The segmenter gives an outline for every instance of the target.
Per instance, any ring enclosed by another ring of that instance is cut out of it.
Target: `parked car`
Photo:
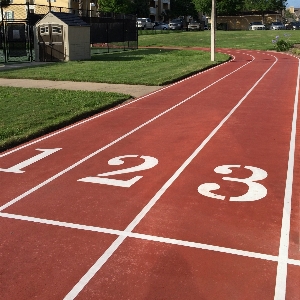
[[[200,21],[194,20],[192,21],[188,24],[188,30],[201,30],[201,24],[198,22]]]
[[[170,21],[169,24],[169,29],[174,30],[179,30],[183,29],[183,21],[180,19],[174,19]]]
[[[287,30],[300,30],[300,22],[290,22],[286,24],[285,27]]]
[[[249,24],[249,30],[264,30],[266,29],[265,25],[261,22],[256,21],[258,22],[253,22]]]
[[[153,24],[150,18],[137,18],[137,20],[136,24],[138,29],[151,29],[153,28]]]
[[[272,22],[269,28],[271,30],[281,30],[285,29],[285,26],[280,22]]]
[[[169,25],[163,22],[154,22],[153,29],[158,30],[167,30],[169,29]]]

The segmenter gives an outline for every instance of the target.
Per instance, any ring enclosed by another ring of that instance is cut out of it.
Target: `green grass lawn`
[[[280,39],[288,40],[294,43],[300,43],[300,36],[299,31],[280,31],[268,30],[260,31],[216,31],[215,41],[217,48],[254,49],[252,50],[274,50],[274,46],[272,43],[276,36],[280,36]],[[207,31],[202,31],[188,32],[184,31],[178,32],[168,31],[167,33],[159,34],[148,33],[139,36],[139,46],[152,46],[159,47],[164,46],[197,47],[210,47],[211,36],[211,32],[206,30]]]
[[[32,89],[8,87],[0,87],[0,151],[4,150],[18,144],[67,125],[113,106],[130,98],[130,95],[112,93],[81,91],[53,90],[47,89]]]
[[[216,62],[212,63],[210,60],[210,53],[200,51],[178,50],[150,49],[139,49],[137,50],[127,51],[105,54],[93,55],[91,61],[74,61],[59,63],[55,63],[39,67],[5,71],[0,72],[0,77],[11,78],[22,78],[73,81],[96,82],[151,85],[164,85],[182,78],[213,65],[226,61],[229,57],[224,54],[216,54]]]

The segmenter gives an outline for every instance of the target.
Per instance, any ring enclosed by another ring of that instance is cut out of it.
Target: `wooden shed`
[[[48,12],[41,20],[36,23],[34,31],[35,33],[35,61],[59,61],[82,60],[89,59],[91,58],[90,43],[90,26],[77,16],[73,14],[58,12]]]

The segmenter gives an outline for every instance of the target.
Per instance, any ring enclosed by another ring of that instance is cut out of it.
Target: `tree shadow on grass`
[[[127,51],[111,53],[94,54],[91,58],[92,61],[129,61],[142,60],[145,56],[150,55],[160,55],[169,52],[179,51],[176,49],[156,49],[150,48],[152,49],[142,49]]]

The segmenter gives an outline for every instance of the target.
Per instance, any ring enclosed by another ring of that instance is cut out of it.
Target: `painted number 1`
[[[133,167],[125,168],[109,172],[99,174],[94,177],[87,177],[79,179],[78,181],[94,183],[123,187],[130,187],[136,182],[144,176],[136,176],[128,180],[124,180],[108,178],[106,177],[110,176],[123,174],[136,172],[152,168],[158,164],[158,160],[156,158],[148,156],[139,156],[145,161],[140,164]],[[124,159],[129,158],[135,158],[140,157],[137,155],[125,155],[110,159],[108,162],[109,165],[121,165],[124,163]]]
[[[17,173],[23,173],[25,172],[23,169],[28,166],[50,155],[62,149],[60,148],[55,148],[51,149],[35,149],[42,152],[24,161],[9,168],[0,168],[0,172]]]
[[[267,194],[267,189],[261,184],[256,182],[264,179],[268,176],[267,172],[262,169],[256,167],[250,166],[245,166],[245,168],[252,171],[252,175],[249,177],[244,179],[231,177],[222,177],[223,180],[239,182],[243,183],[248,185],[248,191],[243,195],[236,197],[230,197],[229,201],[255,201],[264,198]],[[209,197],[221,200],[225,200],[225,196],[213,193],[212,191],[219,189],[221,187],[216,183],[203,183],[198,188],[198,192],[203,195]],[[232,173],[231,168],[240,168],[240,165],[223,165],[215,168],[214,171],[219,174],[228,174]]]

